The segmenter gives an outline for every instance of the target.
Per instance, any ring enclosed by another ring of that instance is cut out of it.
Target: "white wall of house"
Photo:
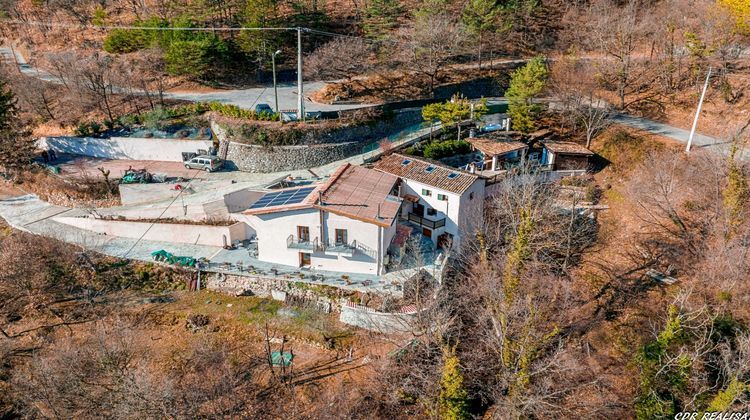
[[[460,244],[460,239],[469,235],[474,235],[475,231],[483,224],[484,214],[485,183],[484,179],[478,179],[460,196],[460,209],[459,224],[459,242],[456,244]]]
[[[417,195],[420,199],[420,204],[425,206],[424,218],[432,220],[446,219],[445,227],[439,228],[432,231],[431,240],[436,243],[439,235],[445,232],[452,234],[454,237],[454,244],[458,239],[458,228],[460,205],[460,196],[454,193],[446,191],[413,180],[403,179],[401,194]],[[427,208],[433,208],[438,211],[434,217],[427,214]],[[447,197],[447,201],[438,200],[438,194],[442,194]],[[432,194],[429,196],[423,194],[423,190],[429,190]]]
[[[308,226],[310,231],[310,240],[319,237],[320,222],[318,209],[304,209],[302,210],[287,211],[247,217],[255,220],[250,222],[251,226],[256,229],[258,240],[258,259],[268,262],[291,266],[299,266],[300,260],[299,254],[301,250],[287,247],[287,240],[290,235],[297,237],[297,226]]]
[[[313,255],[313,264],[316,268],[326,270],[363,273],[378,275],[379,265],[379,247],[382,248],[383,234],[384,229],[376,225],[364,222],[328,212],[325,212],[325,218],[327,239],[329,244],[335,244],[335,229],[347,229],[347,240],[350,245],[356,241],[359,249],[352,257],[327,253],[317,253]]]
[[[431,238],[433,242],[437,243],[437,237],[446,232],[453,235],[453,243],[456,247],[460,246],[461,235],[470,230],[475,222],[471,218],[483,214],[477,209],[481,209],[484,196],[484,180],[479,179],[461,195],[450,192],[412,180],[404,179],[402,185],[401,195],[408,194],[419,196],[421,204],[425,206],[425,218],[431,220],[438,220],[446,217],[445,227],[436,229],[432,233]],[[428,215],[426,209],[430,207],[438,211],[435,216]],[[438,194],[446,195],[447,201],[439,200]],[[430,196],[423,194],[423,190],[432,191]],[[470,195],[474,199],[469,199]]]
[[[382,257],[396,232],[395,223],[387,228],[327,212],[323,213],[324,238],[321,238],[320,215],[318,209],[306,209],[253,216],[248,215],[236,216],[237,220],[246,220],[248,224],[257,231],[258,243],[258,260],[290,266],[300,266],[300,252],[311,253],[311,267],[320,270],[379,275],[382,274]],[[297,238],[297,226],[308,226],[311,241],[317,238],[320,244],[327,239],[332,246],[335,242],[335,229],[347,229],[347,240],[350,244],[356,241],[360,248],[351,256],[320,250],[315,251],[287,247],[287,241],[290,234]]]

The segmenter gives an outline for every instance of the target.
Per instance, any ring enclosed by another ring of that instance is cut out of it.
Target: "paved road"
[[[242,108],[251,109],[258,103],[265,103],[275,107],[273,86],[255,88],[219,90],[212,92],[199,93],[195,92],[166,92],[164,96],[168,98],[196,102],[203,102],[214,101],[236,105]],[[17,64],[20,72],[25,75],[51,83],[62,84],[62,79],[41,69],[31,66],[19,52],[8,47],[0,47],[0,58],[4,61]],[[373,106],[373,104],[338,104],[332,105],[313,102],[308,99],[310,95],[326,86],[326,82],[310,82],[303,85],[305,100],[304,104],[306,111],[334,111],[352,109]],[[283,110],[297,110],[297,94],[298,90],[296,84],[278,84],[279,107]],[[115,87],[115,91],[121,90]]]
[[[203,93],[179,92],[168,92],[165,96],[169,98],[190,101],[215,101],[232,104],[245,108],[251,108],[258,103],[266,103],[274,107],[274,92],[272,87],[226,90]],[[683,143],[687,143],[690,131],[645,118],[624,114],[616,114],[612,119],[617,123],[625,125],[654,134],[670,138]],[[32,67],[19,52],[7,47],[0,47],[0,56],[7,61],[16,61],[22,73],[51,83],[61,83],[60,79],[42,70]],[[326,83],[322,82],[310,82],[304,86],[306,94],[305,107],[307,111],[332,111],[358,108],[372,106],[371,104],[338,104],[334,105],[315,103],[306,98],[309,94],[325,87]],[[296,109],[297,103],[297,87],[293,84],[286,84],[278,86],[279,106],[282,109]],[[696,133],[693,143],[696,148],[714,148],[718,150],[726,149],[726,143],[712,137]],[[490,98],[491,102],[506,103],[505,98]],[[522,62],[526,60],[506,60],[510,62]]]
[[[268,87],[226,90],[203,93],[179,92],[167,92],[164,97],[195,102],[206,102],[215,101],[235,105],[247,109],[253,109],[256,104],[263,103],[275,108],[274,88]],[[304,104],[306,111],[336,111],[373,106],[373,104],[323,104],[310,101],[308,96],[326,86],[326,82],[310,82],[303,85],[305,99]],[[297,94],[298,90],[296,84],[280,84],[278,88],[279,106],[280,110],[297,110]]]
[[[637,117],[625,114],[618,113],[611,118],[614,122],[645,131],[649,133],[666,137],[676,140],[686,145],[689,138],[690,131],[641,117]],[[720,147],[725,144],[716,138],[701,134],[696,132],[692,145],[697,148]]]

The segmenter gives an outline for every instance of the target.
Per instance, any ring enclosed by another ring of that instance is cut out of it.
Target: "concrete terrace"
[[[211,261],[203,271],[231,274],[250,277],[288,280],[294,282],[332,286],[347,290],[398,295],[402,293],[401,287],[404,282],[422,270],[439,277],[442,267],[434,262],[423,267],[405,269],[388,273],[382,276],[315,270],[303,270],[297,267],[286,266],[264,262],[251,257],[247,249],[241,248],[230,250],[212,246],[185,244],[162,241],[152,241],[103,235],[57,222],[53,218],[62,216],[79,217],[90,213],[86,210],[56,206],[43,201],[33,195],[24,195],[0,200],[0,214],[12,227],[33,234],[50,237],[110,256],[153,262],[151,253],[157,250],[163,249],[177,256],[188,256]],[[345,281],[343,275],[349,276]]]

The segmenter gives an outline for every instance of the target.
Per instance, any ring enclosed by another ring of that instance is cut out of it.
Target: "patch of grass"
[[[616,189],[615,188],[612,188],[605,190],[603,194],[608,203],[613,204],[621,203],[625,201],[625,197]]]
[[[260,325],[264,322],[277,317],[277,311],[283,307],[283,303],[271,299],[254,297],[243,297],[238,304],[241,311],[240,316],[241,321]]]
[[[613,170],[618,173],[623,174],[628,172],[647,157],[649,153],[659,151],[664,149],[665,145],[659,141],[644,135],[640,135],[620,128],[616,128],[606,132],[597,139],[592,148],[598,154],[609,162]]]
[[[281,302],[270,299],[253,296],[234,297],[211,291],[203,291],[199,293],[189,293],[181,294],[175,311],[183,320],[192,314],[208,315],[211,326],[220,326],[220,331],[254,331],[255,335],[263,336],[266,323],[275,336],[284,335],[288,337],[310,341],[329,347],[345,348],[355,337],[351,329],[337,322],[337,314],[324,314],[313,309],[285,305]],[[286,308],[293,312],[293,316],[278,314],[281,308]]]

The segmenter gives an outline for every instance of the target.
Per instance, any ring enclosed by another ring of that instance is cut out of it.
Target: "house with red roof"
[[[389,246],[396,233],[396,226],[401,211],[402,199],[396,195],[398,180],[396,176],[359,166],[345,164],[336,170],[325,183],[315,186],[307,186],[270,191],[256,198],[242,213],[245,220],[257,234],[257,258],[262,261],[289,266],[304,267],[319,270],[380,275],[385,273],[384,261]]]

